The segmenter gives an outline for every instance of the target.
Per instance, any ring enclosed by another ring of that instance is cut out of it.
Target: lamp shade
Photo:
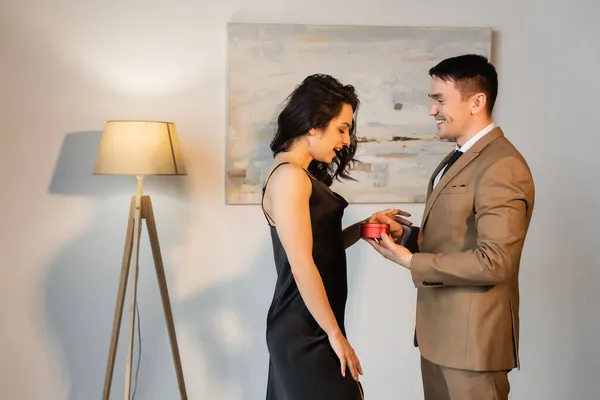
[[[174,123],[158,121],[108,121],[105,126],[93,174],[132,175],[185,175],[186,171],[181,155],[178,138]]]

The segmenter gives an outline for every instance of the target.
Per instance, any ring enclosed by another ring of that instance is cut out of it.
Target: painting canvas
[[[428,113],[430,102],[428,95],[430,80],[428,70],[444,58],[472,52],[491,58],[491,28],[342,26],[232,23],[228,26],[228,83],[226,185],[227,204],[258,204],[261,200],[262,189],[273,158],[269,145],[275,131],[276,114],[286,98],[305,77],[314,73],[330,74],[344,83],[354,85],[361,101],[357,119],[358,150],[355,157],[360,161],[352,172],[353,181],[334,182],[332,189],[344,196],[349,203],[424,203],[429,177],[442,158],[454,148],[455,144],[439,138],[433,118]]]

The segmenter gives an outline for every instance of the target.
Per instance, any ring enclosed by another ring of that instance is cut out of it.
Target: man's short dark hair
[[[498,90],[498,79],[496,69],[488,60],[485,56],[473,54],[468,54],[445,59],[429,70],[430,77],[437,77],[445,81],[454,81],[457,88],[461,93],[464,98],[480,92],[486,94],[486,110],[491,117],[497,96]]]

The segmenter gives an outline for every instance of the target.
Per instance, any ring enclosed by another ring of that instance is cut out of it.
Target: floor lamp
[[[128,280],[132,264],[131,301],[129,318],[129,343],[127,357],[124,400],[130,399],[133,355],[135,308],[138,274],[139,270],[138,261],[142,221],[146,222],[161,298],[181,399],[187,399],[185,386],[164,269],[150,195],[142,195],[143,177],[147,175],[186,175],[185,169],[181,156],[177,134],[173,123],[154,121],[108,121],[105,126],[93,174],[129,175],[137,176],[138,186],[138,194],[132,196],[115,311],[102,400],[109,399]]]

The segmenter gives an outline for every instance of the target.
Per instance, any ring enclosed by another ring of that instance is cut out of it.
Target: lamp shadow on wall
[[[70,383],[68,400],[99,398],[103,389],[129,210],[130,199],[137,189],[136,177],[130,176],[92,175],[93,168],[102,135],[101,131],[66,133],[48,190],[51,195],[89,198],[92,210],[87,228],[62,250],[52,262],[45,280],[44,295],[47,324],[54,339],[62,348],[64,374]],[[176,267],[165,258],[172,247],[184,245],[206,247],[206,259],[192,262],[199,270],[221,268],[221,265],[207,265],[206,260],[220,260],[227,263],[227,255],[211,255],[210,243],[203,243],[183,234],[190,222],[192,201],[186,176],[149,176],[144,179],[144,192],[152,197],[158,232],[180,349],[184,375],[189,396],[197,378],[186,365],[197,364],[197,360],[185,360],[191,355],[181,351],[183,329],[200,346],[207,375],[220,386],[240,388],[243,392],[258,393],[264,392],[267,363],[264,346],[264,321],[269,293],[257,293],[257,289],[273,278],[271,267],[262,260],[269,259],[271,248],[257,249],[255,264],[246,270],[251,273],[211,287],[181,302],[174,302],[172,287],[177,277]],[[138,376],[136,397],[152,399],[178,398],[178,390],[147,233],[143,225],[139,258],[140,272],[138,288],[142,350]],[[121,396],[124,388],[130,298],[127,292],[112,385],[111,396]],[[213,324],[224,314],[233,315],[245,337],[246,345],[233,351]],[[203,174],[212,174],[210,166],[216,164],[210,156],[186,144],[184,153],[202,157]],[[134,387],[138,357],[137,332],[134,350]]]

